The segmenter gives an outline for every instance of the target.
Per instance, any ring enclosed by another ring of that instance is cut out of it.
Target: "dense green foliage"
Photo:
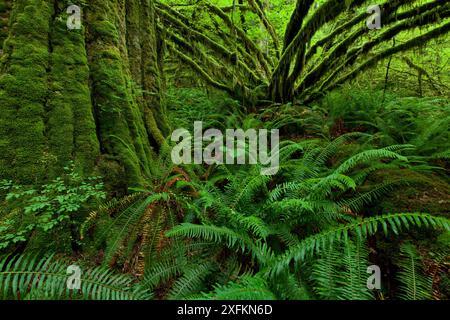
[[[386,112],[383,122],[396,124],[395,128],[374,125],[375,117],[370,121],[358,116],[371,101],[364,93],[334,93],[314,107],[301,112],[308,115],[298,122],[291,119],[294,106],[285,106],[286,119],[266,120],[265,124],[254,114],[231,117],[223,115],[229,121],[223,124],[217,109],[222,103],[233,109],[240,106],[232,100],[215,100],[195,90],[186,90],[177,96],[180,102],[170,113],[175,123],[187,123],[198,117],[199,110],[215,116],[204,119],[211,126],[221,123],[226,126],[278,127],[285,132],[302,132],[291,140],[284,140],[280,149],[281,169],[275,177],[261,176],[258,166],[238,166],[222,165],[207,167],[199,165],[174,166],[170,161],[170,148],[161,150],[159,159],[153,163],[153,173],[144,190],[138,189],[125,198],[111,200],[89,214],[78,230],[84,260],[101,252],[102,265],[131,274],[141,279],[135,285],[136,296],[114,296],[109,291],[82,289],[81,296],[70,296],[63,285],[62,265],[54,272],[58,280],[36,280],[36,289],[25,285],[35,278],[22,279],[19,272],[31,258],[24,256],[23,266],[11,259],[0,274],[4,282],[4,294],[12,294],[9,286],[17,273],[17,282],[29,290],[27,297],[33,297],[54,284],[53,298],[115,298],[228,299],[357,299],[390,298],[423,299],[444,294],[436,279],[446,278],[445,263],[448,253],[448,241],[438,234],[450,230],[447,218],[421,213],[396,213],[382,210],[375,212],[370,209],[400,186],[412,188],[436,179],[446,180],[443,166],[447,145],[439,140],[447,132],[438,131],[434,134],[423,134],[431,128],[423,124],[423,119],[417,117],[413,127],[409,121],[402,130],[399,121],[409,109],[401,106],[402,99],[392,96],[381,109],[390,110],[395,104],[400,112]],[[382,291],[366,289],[367,267],[373,263],[397,266],[395,279],[383,277]],[[409,99],[419,106],[434,112],[445,112],[446,105],[437,100]],[[329,114],[323,112],[329,104],[350,98],[354,103]],[[75,199],[85,200],[92,190],[87,183],[85,188],[73,187]],[[9,192],[6,199],[13,209],[20,206],[12,201],[28,191]],[[339,123],[341,118],[348,124],[347,133],[336,133],[331,123]],[[30,198],[27,202],[41,211],[43,199]],[[434,271],[438,276],[425,273],[424,261],[434,264]],[[425,255],[423,249],[431,245],[430,239],[436,239],[436,249]],[[399,281],[398,289],[383,289],[391,281]],[[106,274],[100,278],[99,285],[113,283]],[[411,126],[410,137],[398,137],[395,132],[406,132]],[[43,190],[53,189],[62,184],[58,179]],[[407,239],[412,239],[421,249],[420,254]],[[448,209],[444,204],[437,214],[446,214]],[[25,246],[25,251],[33,251],[33,241]],[[96,185],[92,195],[96,196],[102,187]],[[55,244],[48,252],[62,250]],[[21,204],[26,212],[31,205]],[[418,143],[420,136],[429,140]],[[5,188],[21,189],[5,184]],[[84,271],[100,275],[100,271]],[[13,238],[10,246],[17,246]],[[15,298],[26,296],[22,292]],[[55,237],[50,232],[45,237]],[[39,268],[32,274],[39,275]]]
[[[0,299],[126,299],[272,299],[295,300],[324,299],[398,299],[417,300],[450,298],[449,154],[450,150],[449,44],[448,39],[450,4],[439,0],[381,1],[383,28],[371,31],[366,25],[368,1],[300,0],[198,0],[73,0],[83,10],[81,31],[66,29],[68,0],[0,0],[0,107]],[[261,164],[175,164],[171,157],[173,129],[184,128],[192,132],[195,121],[203,121],[203,129],[278,129],[280,134],[279,169],[275,176],[261,175]],[[68,288],[68,266],[81,268],[80,288]],[[371,265],[380,268],[381,288],[368,287]]]

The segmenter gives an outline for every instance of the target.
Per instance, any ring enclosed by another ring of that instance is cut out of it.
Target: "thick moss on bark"
[[[32,183],[54,177],[59,174],[68,161],[73,160],[84,174],[90,174],[98,168],[114,168],[125,173],[122,181],[128,186],[142,183],[145,175],[150,174],[149,170],[154,147],[162,144],[168,131],[161,105],[157,49],[152,0],[101,0],[91,1],[83,11],[83,30],[67,30],[67,24],[66,1],[30,0],[26,1],[15,1],[10,11],[0,3],[0,19],[4,14],[9,17],[0,77],[0,104],[2,108],[0,115],[0,179],[6,178],[25,183]],[[83,6],[83,0],[74,3]]]
[[[127,59],[121,38],[125,33],[119,33],[121,20],[119,6],[114,4],[115,1],[93,1],[87,16],[88,32],[88,52],[90,59],[93,99],[97,114],[102,152],[112,155],[123,164],[129,177],[129,182],[140,180],[140,161],[146,162],[150,154],[148,141],[143,141],[146,137],[146,133],[143,129],[142,115],[133,98],[132,93],[129,87],[131,79],[127,75]]]
[[[2,50],[4,40],[7,38],[8,34],[8,27],[9,15],[11,8],[12,4],[12,0],[0,0],[0,50]]]
[[[89,73],[83,32],[76,31],[68,31],[66,25],[66,13],[56,15],[53,24],[50,39],[51,54],[50,59],[51,66],[49,76],[49,88],[50,92],[47,104],[47,131],[49,152],[57,157],[57,165],[55,169],[55,176],[61,168],[71,160],[75,160],[76,167],[82,169],[85,174],[91,174],[95,165],[95,161],[99,153],[99,144],[97,139],[89,86]],[[64,11],[64,7],[59,7],[60,11]]]
[[[0,165],[0,176],[14,178],[26,182],[33,182],[40,179],[44,174],[44,166],[46,151],[45,144],[45,106],[48,92],[49,42],[50,21],[53,13],[53,8],[47,1],[41,0],[15,2],[13,8],[8,39],[4,42],[4,50],[2,72],[0,79],[0,103],[2,110],[0,117],[0,152],[1,156]]]

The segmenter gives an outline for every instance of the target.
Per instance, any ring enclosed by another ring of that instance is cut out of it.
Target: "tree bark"
[[[120,176],[123,186],[140,185],[149,170],[154,151],[163,143],[168,131],[161,95],[161,67],[158,61],[158,48],[153,0],[90,0],[84,8],[83,1],[73,1],[82,8],[82,30],[71,30],[67,28],[67,2],[59,0],[16,0],[12,1],[0,1],[0,18],[8,17],[7,27],[3,27],[4,41],[0,79],[0,179],[9,179],[27,184],[41,182],[59,175],[70,160],[74,161],[77,168],[85,175],[100,173],[113,180]]]

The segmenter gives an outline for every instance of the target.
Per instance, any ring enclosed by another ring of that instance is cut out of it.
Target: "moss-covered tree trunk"
[[[162,143],[168,131],[161,99],[160,69],[158,62],[158,41],[156,32],[153,0],[105,0],[73,1],[82,8],[82,30],[69,30],[67,26],[67,1],[55,0],[21,0],[7,1],[1,0],[0,5],[0,17],[2,24],[0,39],[3,43],[0,80],[0,180],[5,178],[26,183],[35,183],[58,175],[69,161],[73,160],[76,166],[86,174],[91,174],[97,171],[114,179],[120,177],[125,185],[139,184],[145,174],[149,174],[150,163],[155,149]]]

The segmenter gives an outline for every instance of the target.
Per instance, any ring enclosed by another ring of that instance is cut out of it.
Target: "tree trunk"
[[[153,150],[163,143],[168,130],[161,98],[160,67],[158,63],[158,45],[155,27],[153,0],[89,0],[84,8],[83,1],[73,1],[82,8],[82,30],[69,30],[67,26],[67,1],[55,0],[16,0],[12,1],[0,1],[0,19],[8,18],[8,24],[2,29],[0,40],[5,39],[3,48],[0,81],[0,179],[10,179],[24,183],[36,183],[59,175],[70,160],[86,175],[98,172],[115,179],[119,176],[122,184],[127,186],[139,184],[149,171]]]

